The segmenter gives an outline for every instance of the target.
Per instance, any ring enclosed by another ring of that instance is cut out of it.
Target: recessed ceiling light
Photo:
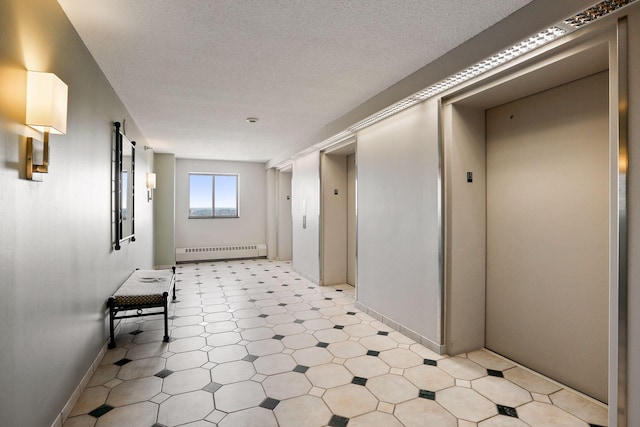
[[[258,120],[258,118],[252,117],[245,118],[247,119],[245,120],[249,123],[256,123]]]

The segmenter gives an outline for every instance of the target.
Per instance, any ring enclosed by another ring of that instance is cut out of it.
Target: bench
[[[169,342],[168,323],[168,300],[169,292],[173,291],[172,300],[176,300],[175,279],[175,266],[170,270],[135,270],[114,294],[108,298],[107,305],[109,309],[110,325],[110,337],[109,348],[115,348],[114,320],[160,314],[164,314],[164,342]],[[118,314],[118,313],[136,309],[136,314]],[[162,311],[145,311],[151,308],[162,308]]]

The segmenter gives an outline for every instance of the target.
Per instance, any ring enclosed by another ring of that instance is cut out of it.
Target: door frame
[[[609,362],[608,370],[609,384],[609,426],[626,427],[627,401],[627,280],[628,262],[627,239],[627,196],[628,134],[627,124],[628,88],[627,40],[628,26],[626,17],[621,14],[613,14],[598,23],[577,31],[526,56],[520,61],[497,69],[487,77],[475,79],[452,93],[443,96],[440,101],[440,118],[441,214],[443,221],[442,303],[444,343],[448,351],[458,349],[463,352],[478,348],[478,342],[467,342],[470,336],[477,336],[477,316],[473,325],[468,326],[456,324],[455,318],[463,308],[460,302],[466,292],[460,287],[469,286],[456,278],[463,273],[465,261],[478,256],[477,247],[465,247],[452,241],[452,230],[476,232],[464,218],[455,217],[460,214],[460,207],[452,204],[459,196],[453,197],[454,187],[451,174],[457,153],[452,150],[451,117],[453,105],[485,93],[562,60],[571,60],[581,52],[598,44],[606,43],[609,75],[609,121],[610,125],[609,148],[610,165],[609,282]],[[485,277],[475,277],[469,291],[474,292],[473,286],[484,286]],[[476,311],[484,311],[484,299],[477,302]],[[477,276],[484,276],[484,265],[478,268]]]

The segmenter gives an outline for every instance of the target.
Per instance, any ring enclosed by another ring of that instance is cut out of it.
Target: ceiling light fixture
[[[257,122],[258,120],[258,118],[253,117],[250,117],[246,118],[246,120],[247,122],[252,124]]]

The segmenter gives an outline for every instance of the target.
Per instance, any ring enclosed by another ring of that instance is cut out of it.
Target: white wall
[[[176,248],[207,246],[212,245],[259,244],[266,243],[267,211],[267,173],[263,163],[200,160],[176,159],[176,199],[175,210],[176,232]],[[195,219],[189,219],[189,173],[200,173],[214,173],[238,174],[239,192],[239,218]]]
[[[277,230],[278,234],[277,239],[278,245],[277,258],[280,260],[292,260],[292,215],[292,173],[279,171],[277,175],[278,189],[277,195],[278,199],[277,213],[278,221]]]
[[[435,350],[440,350],[439,260],[438,189],[438,153],[437,102],[427,102],[411,108],[360,132],[357,141],[358,179],[357,183],[358,229],[358,273],[357,294],[359,303],[400,325],[402,330]]]
[[[152,266],[153,229],[152,204],[145,201],[145,172],[152,167],[149,157],[141,148],[146,142],[64,14],[57,2],[37,0],[5,0],[0,3],[0,337],[0,423],[4,426],[48,426],[52,424],[92,363],[106,344],[106,300],[136,267],[148,268]],[[24,168],[25,136],[39,136],[25,125],[26,69],[53,72],[69,86],[68,135],[52,135],[49,172],[42,182],[26,181]],[[120,251],[113,251],[111,240],[111,151],[114,137],[113,122],[127,119],[127,136],[138,143],[136,162],[135,242],[124,242]]]
[[[154,170],[156,174],[157,184],[153,194],[154,206],[154,264],[157,266],[170,266],[175,265],[175,180],[176,159],[174,154],[166,153],[158,153],[154,155]]]
[[[320,168],[318,151],[298,158],[294,162],[292,180],[292,206],[293,240],[293,268],[302,275],[318,284],[320,279],[319,265],[320,255],[319,226]],[[303,228],[303,215],[306,215],[306,228]]]

